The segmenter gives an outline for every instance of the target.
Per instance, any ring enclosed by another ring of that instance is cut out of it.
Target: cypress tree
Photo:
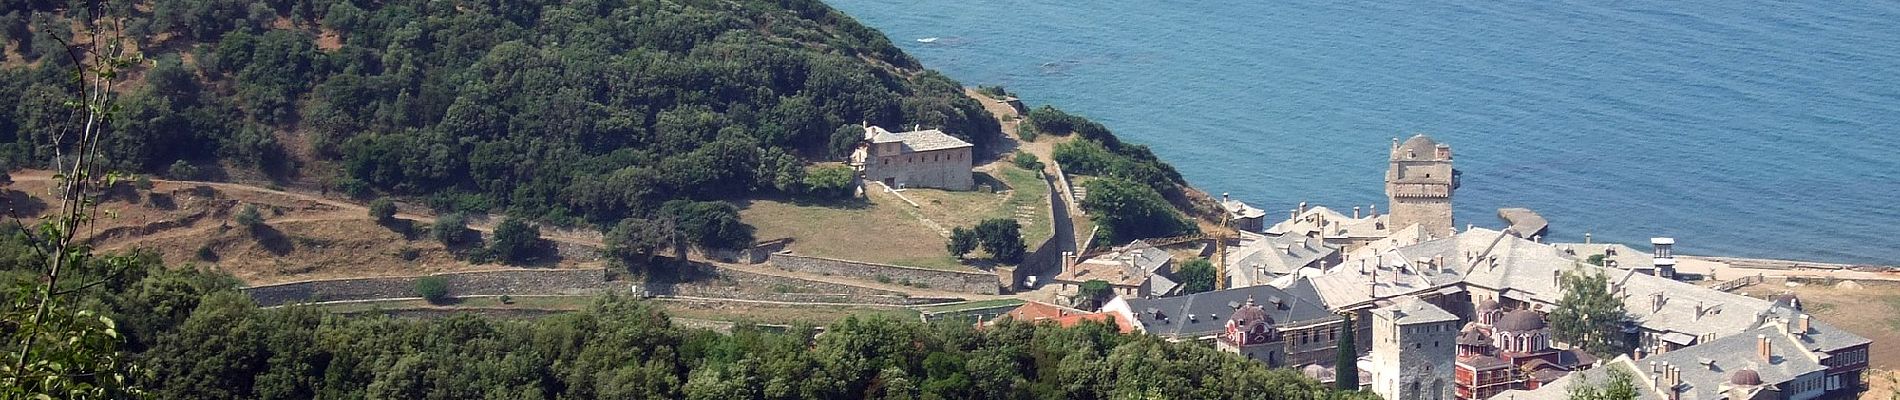
[[[1353,313],[1347,312],[1341,315],[1344,317],[1342,339],[1336,348],[1337,352],[1335,388],[1341,390],[1359,390],[1359,376],[1356,364],[1357,354],[1355,343],[1356,333],[1353,318]]]

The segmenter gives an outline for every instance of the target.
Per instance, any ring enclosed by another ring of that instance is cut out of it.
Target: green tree
[[[397,208],[393,201],[387,198],[378,198],[370,203],[368,207],[369,216],[379,223],[387,223],[394,222]]]
[[[1079,304],[1094,304],[1111,296],[1112,294],[1111,286],[1105,281],[1097,279],[1084,282],[1078,287],[1078,292],[1076,296],[1076,302]]]
[[[167,171],[167,176],[172,179],[181,180],[194,180],[199,178],[199,170],[194,166],[184,160],[177,160],[171,164]]]
[[[1580,267],[1564,274],[1560,280],[1562,295],[1555,308],[1548,315],[1554,339],[1575,345],[1590,353],[1600,356],[1612,356],[1629,352],[1632,348],[1622,333],[1629,318],[1623,303],[1609,288],[1607,275]]]
[[[619,222],[605,234],[605,254],[612,260],[631,265],[643,265],[650,264],[659,251],[668,248],[674,235],[668,227],[648,219],[630,218]]]
[[[1216,286],[1217,273],[1211,262],[1204,258],[1196,258],[1183,263],[1176,272],[1181,282],[1181,294],[1188,294],[1204,292],[1214,290]]]
[[[834,198],[848,198],[853,196],[855,191],[854,178],[855,172],[851,167],[842,165],[813,167],[807,171],[803,178],[803,184],[808,192],[821,197]]]
[[[1013,219],[997,218],[982,221],[975,229],[975,234],[983,249],[994,260],[1006,263],[1016,263],[1021,262],[1026,250],[1020,231],[1020,224]]]
[[[740,221],[737,208],[729,203],[716,201],[699,202],[675,200],[664,204],[660,211],[661,218],[670,220],[685,237],[687,242],[703,250],[736,250],[750,247],[754,241],[754,228]]]
[[[55,32],[52,24],[38,24],[38,37],[58,39],[57,45],[27,47],[16,26],[2,27],[22,44],[21,53],[61,50],[72,65],[61,67],[58,61],[45,63],[45,70],[72,77],[78,96],[61,96],[74,113],[52,121],[54,131],[41,131],[26,126],[17,136],[36,146],[51,150],[47,161],[61,169],[53,184],[60,204],[30,228],[21,220],[11,225],[15,240],[24,240],[12,251],[19,264],[8,269],[9,299],[0,305],[0,319],[8,326],[0,331],[12,359],[0,365],[0,398],[132,398],[146,395],[135,379],[143,373],[121,349],[122,338],[115,320],[87,308],[99,305],[61,299],[88,287],[107,284],[113,269],[130,269],[130,259],[119,257],[96,258],[89,246],[75,239],[82,228],[93,219],[99,199],[98,190],[116,185],[123,176],[104,171],[110,160],[102,159],[97,147],[114,133],[105,122],[114,118],[116,85],[122,83],[121,68],[141,64],[142,57],[121,45],[123,13],[107,15],[103,4],[79,3],[69,13],[95,23],[82,24],[89,47],[64,47],[75,42],[63,26]],[[57,112],[22,104],[28,112]],[[103,267],[104,273],[88,274],[89,266]],[[43,17],[51,12],[27,14]]]
[[[1639,393],[1634,383],[1631,374],[1623,368],[1607,368],[1606,380],[1591,383],[1587,377],[1597,371],[1580,371],[1575,379],[1579,382],[1590,382],[1586,384],[1573,384],[1567,388],[1567,400],[1634,400],[1639,398]]]
[[[417,295],[434,304],[444,304],[448,299],[448,286],[445,278],[437,276],[421,277],[415,281],[414,288]]]
[[[542,253],[544,243],[539,229],[518,218],[508,217],[495,227],[493,239],[489,247],[502,261],[513,264],[524,264],[536,260]]]
[[[466,218],[462,213],[444,213],[438,215],[431,227],[431,231],[435,239],[447,246],[455,246],[463,243],[469,235]]]
[[[946,249],[952,256],[960,258],[973,251],[979,246],[979,239],[975,231],[961,227],[952,228],[951,238],[947,244]]]
[[[1088,213],[1096,224],[1102,228],[1101,234],[1116,244],[1142,238],[1163,237],[1192,232],[1195,228],[1183,219],[1161,195],[1152,188],[1131,181],[1115,178],[1104,178],[1089,181],[1086,185],[1089,195],[1079,203]]]
[[[1335,374],[1336,372],[1334,388],[1338,390],[1349,391],[1359,390],[1359,372],[1357,368],[1358,353],[1356,349],[1356,343],[1357,331],[1355,327],[1353,311],[1340,314],[1343,318],[1342,325],[1340,329],[1342,334],[1336,349]]]

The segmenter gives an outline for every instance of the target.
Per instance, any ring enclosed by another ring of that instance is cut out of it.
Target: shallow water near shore
[[[1551,220],[1553,240],[1580,241],[1585,234],[1646,249],[1649,236],[1676,236],[1680,253],[1900,265],[1900,77],[1900,2],[1783,2],[1694,0],[1687,2],[1340,2],[1316,1],[1179,3],[1118,0],[1077,2],[835,0],[830,3],[885,34],[924,63],[970,85],[1005,85],[1034,105],[1053,104],[1102,122],[1126,140],[1148,145],[1210,194],[1226,192],[1279,216],[1302,200],[1349,211],[1353,205],[1385,204],[1381,181],[1391,137],[1424,132],[1452,145],[1465,181],[1455,200],[1458,224],[1500,227],[1498,207],[1530,207]]]

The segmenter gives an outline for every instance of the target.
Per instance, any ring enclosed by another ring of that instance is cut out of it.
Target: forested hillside
[[[951,399],[980,398],[1119,399],[1326,398],[1371,399],[1371,395],[1332,392],[1292,370],[1278,370],[1196,343],[1170,343],[1146,335],[1122,335],[1104,324],[1066,328],[1011,323],[981,330],[955,322],[931,325],[887,319],[843,320],[813,340],[806,328],[778,333],[742,328],[730,335],[673,326],[659,308],[640,300],[605,298],[583,312],[523,320],[505,320],[463,316],[431,320],[337,316],[313,307],[258,309],[224,274],[164,267],[149,253],[95,257],[68,272],[70,280],[103,284],[73,289],[72,305],[112,318],[133,369],[125,379],[159,399],[680,399]],[[0,224],[0,282],[33,281],[38,265],[17,228]],[[18,343],[0,344],[10,357]]]
[[[669,199],[730,199],[760,192],[800,191],[801,161],[832,159],[840,144],[858,133],[846,124],[937,127],[984,147],[998,136],[998,127],[977,102],[962,96],[959,83],[922,68],[881,35],[815,0],[382,1],[292,0],[159,0],[109,2],[129,18],[125,33],[150,62],[133,69],[106,150],[116,168],[184,179],[270,179],[278,184],[322,187],[361,196],[388,194],[425,198],[439,210],[510,212],[554,222],[612,223],[626,217],[648,215]],[[42,166],[51,159],[46,143],[64,122],[60,104],[74,93],[60,39],[72,39],[76,16],[63,1],[0,0],[0,42],[6,46],[0,77],[0,160],[12,167]]]

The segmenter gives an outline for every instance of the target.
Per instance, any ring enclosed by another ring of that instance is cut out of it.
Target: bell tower
[[[1402,142],[1394,138],[1385,182],[1386,192],[1390,202],[1388,227],[1393,231],[1407,228],[1414,224],[1421,225],[1425,233],[1437,237],[1445,237],[1453,234],[1452,194],[1459,185],[1458,173],[1452,166],[1451,146],[1439,143],[1421,133]]]

